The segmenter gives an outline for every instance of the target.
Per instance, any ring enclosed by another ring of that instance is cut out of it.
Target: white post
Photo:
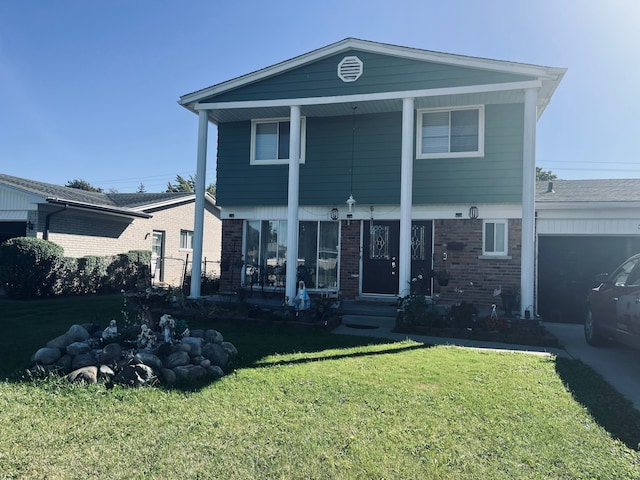
[[[411,238],[412,216],[412,192],[414,145],[414,98],[409,98],[403,99],[402,122],[401,172],[400,207],[399,258],[399,264],[398,292],[400,296],[406,295],[410,286],[411,274]]]
[[[202,255],[203,247],[204,221],[206,171],[208,124],[208,111],[202,109],[199,113],[197,163],[195,193],[196,196],[195,203],[193,245],[193,253],[191,275],[190,298],[200,298],[201,288]]]
[[[288,198],[287,221],[287,234],[286,279],[285,290],[291,305],[293,302],[297,288],[298,238],[299,183],[301,124],[301,111],[300,106],[291,106],[290,111],[289,170],[288,177]]]
[[[537,106],[538,90],[532,88],[525,91],[524,118],[523,159],[522,221],[522,232],[520,306],[520,313],[523,318],[528,309],[533,319],[535,262],[535,182],[536,160],[535,152],[536,140]]]

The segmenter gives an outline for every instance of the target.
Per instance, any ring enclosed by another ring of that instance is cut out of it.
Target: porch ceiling
[[[357,101],[349,102],[342,99],[334,103],[325,103],[314,105],[302,105],[301,110],[302,116],[311,117],[327,117],[352,115],[353,107],[357,107],[357,115],[396,112],[402,112],[402,99],[397,97],[392,99]],[[503,91],[422,97],[415,98],[415,109],[436,108],[468,105],[520,103],[524,102],[524,90]],[[290,113],[289,106],[252,106],[248,101],[246,106],[227,108],[223,106],[208,111],[210,121],[216,124],[229,122],[244,121],[260,118],[288,117]],[[293,99],[292,104],[297,103]]]

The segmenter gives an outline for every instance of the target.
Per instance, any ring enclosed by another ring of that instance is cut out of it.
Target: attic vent
[[[338,68],[338,77],[344,82],[355,82],[362,75],[363,71],[363,62],[356,56],[347,56],[339,63]]]

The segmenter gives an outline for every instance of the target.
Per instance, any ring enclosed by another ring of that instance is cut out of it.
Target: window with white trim
[[[193,249],[193,231],[189,230],[180,230],[180,249],[191,250]]]
[[[473,107],[463,107],[451,109],[438,109],[418,110],[416,150],[418,158],[472,157],[484,156],[484,106],[475,106]]]
[[[508,220],[484,220],[483,225],[483,255],[492,256],[507,256],[508,242]]]
[[[290,121],[288,118],[278,118],[274,119],[261,119],[252,121],[251,135],[251,156],[250,163],[253,165],[258,164],[262,165],[267,164],[285,164],[289,162]],[[306,122],[304,118],[301,118],[300,132],[301,136],[300,143],[300,162],[304,164],[304,160],[306,129]]]

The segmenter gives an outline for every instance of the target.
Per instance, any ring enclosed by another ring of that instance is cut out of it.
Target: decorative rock
[[[97,383],[98,367],[94,366],[81,367],[83,368],[76,369],[67,375],[68,380],[72,382],[84,382],[89,384],[93,384]]]
[[[221,378],[225,375],[223,371],[220,367],[216,365],[211,366],[207,368],[207,372],[212,378],[217,379]]]
[[[52,365],[62,357],[62,352],[59,348],[45,347],[40,349],[33,355],[33,362],[44,365]]]
[[[100,365],[98,372],[100,378],[106,379],[110,379],[114,377],[115,373],[112,368],[107,365]],[[89,368],[91,367],[86,367]]]
[[[204,359],[200,361],[199,365],[204,368],[206,369],[211,366],[211,361],[207,359]]]
[[[191,337],[204,338],[205,334],[205,331],[202,329],[193,329],[195,330],[191,330],[190,335]]]
[[[178,350],[183,352],[190,353],[191,351],[191,344],[187,343],[181,343],[177,345]]]
[[[200,366],[190,365],[180,366],[173,369],[177,380],[181,382],[190,382],[203,379],[207,376],[207,370]]]
[[[183,351],[177,351],[168,356],[165,362],[165,366],[168,368],[173,369],[179,366],[184,366],[190,364],[190,358],[188,353]]]
[[[217,365],[223,367],[227,365],[229,357],[229,355],[225,349],[219,344],[215,343],[211,343],[205,345],[202,349],[203,356],[211,361],[213,365]]]
[[[69,335],[65,333],[65,334],[59,336],[49,341],[46,346],[50,348],[57,348],[63,350],[74,341]]]
[[[67,347],[67,353],[72,356],[76,356],[82,354],[84,354],[90,351],[90,349],[89,345],[85,342],[74,342],[68,346]]]
[[[202,354],[202,349],[203,339],[196,337],[185,337],[180,341],[184,344],[190,345],[190,350],[189,352],[191,356],[198,356]]]
[[[112,343],[105,345],[100,354],[100,359],[101,363],[105,364],[109,364],[117,362],[122,358],[122,348],[119,344],[115,343]]]
[[[161,368],[160,371],[163,380],[166,385],[174,385],[176,382],[176,374],[173,370],[166,368]]]
[[[56,366],[60,368],[63,372],[68,373],[71,371],[72,357],[68,354],[66,354],[61,357],[55,363]]]
[[[236,348],[232,343],[228,342],[222,342],[221,345],[225,351],[229,354],[230,357],[234,357],[238,355],[238,352]]]
[[[214,343],[221,343],[225,340],[224,339],[222,335],[219,331],[212,329],[208,329],[205,333],[205,339],[207,342]]]
[[[153,372],[152,368],[143,364],[139,364],[135,365],[128,365],[114,377],[114,382],[125,385],[135,387],[147,386],[155,383],[157,379]]]
[[[97,362],[95,355],[91,352],[86,352],[88,353],[81,354],[74,357],[71,364],[71,371],[79,369],[83,367],[92,366],[96,366]]]
[[[91,336],[87,330],[83,326],[75,324],[70,327],[67,334],[73,341],[84,341],[90,338]]]
[[[158,370],[162,368],[162,362],[159,357],[152,353],[147,351],[140,351],[134,356],[133,361],[136,363],[141,363],[151,367]]]

